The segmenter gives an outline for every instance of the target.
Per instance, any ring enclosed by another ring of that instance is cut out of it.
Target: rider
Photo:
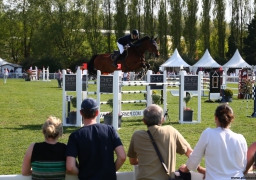
[[[139,39],[139,31],[135,29],[133,29],[131,34],[126,35],[118,39],[117,44],[118,47],[120,52],[114,59],[112,65],[116,67],[117,65],[117,61],[119,57],[123,52],[124,51],[124,47],[127,45],[129,45],[129,47],[135,47],[139,46],[135,44],[131,44],[135,41]]]

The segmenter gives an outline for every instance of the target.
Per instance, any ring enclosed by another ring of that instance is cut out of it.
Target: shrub
[[[74,108],[78,107],[76,106],[77,104],[76,105],[77,101],[77,97],[75,96],[71,98],[71,103]]]
[[[233,91],[230,89],[225,89],[224,92],[224,96],[227,96],[232,97],[233,95]]]
[[[161,95],[156,94],[152,94],[152,100],[154,104],[158,104],[159,106],[161,99]]]

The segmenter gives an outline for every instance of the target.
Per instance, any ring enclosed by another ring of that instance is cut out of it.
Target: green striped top
[[[66,169],[66,165],[65,161],[46,162],[39,161],[36,161],[32,162],[32,180],[41,180],[45,179],[50,180],[65,180]]]

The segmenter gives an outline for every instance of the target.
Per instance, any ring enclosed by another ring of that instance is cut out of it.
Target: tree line
[[[255,21],[255,9],[251,6],[255,4],[255,0],[172,0],[43,0],[10,0],[8,1],[0,1],[0,57],[10,62],[21,64],[25,68],[32,66],[44,67],[51,66],[50,70],[55,70],[69,67],[74,69],[76,65],[80,65],[84,62],[88,62],[94,54],[103,53],[110,53],[117,49],[116,40],[125,34],[125,30],[139,29],[140,37],[147,35],[158,36],[159,48],[161,56],[158,60],[154,60],[149,54],[147,57],[155,67],[166,61],[174,51],[177,48],[183,59],[188,63],[192,65],[201,58],[207,48],[213,57],[219,64],[223,64],[232,57],[237,49],[249,64],[256,64],[255,47],[253,47],[254,30],[256,26]],[[230,22],[226,20],[227,7],[229,10]],[[106,29],[106,33],[101,32]]]

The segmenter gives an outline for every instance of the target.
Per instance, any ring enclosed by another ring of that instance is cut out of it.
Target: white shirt
[[[206,176],[205,180],[229,180],[233,177],[243,177],[243,171],[245,170],[247,159],[246,161],[247,151],[247,144],[245,139],[243,135],[239,134],[233,132],[229,129],[219,127],[212,129],[208,128],[204,130],[194,150],[191,154],[186,164],[189,170],[195,170],[198,166],[203,156],[205,156]]]
[[[6,70],[8,69],[4,70],[4,75],[7,76],[8,76],[8,70]]]

